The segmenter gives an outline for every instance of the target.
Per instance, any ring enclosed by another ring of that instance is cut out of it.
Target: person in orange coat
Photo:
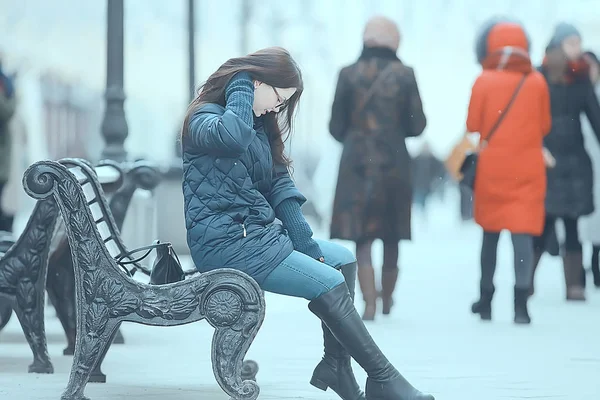
[[[551,129],[551,120],[549,90],[543,75],[533,69],[529,56],[529,41],[523,28],[518,23],[503,21],[493,21],[484,28],[478,39],[476,49],[479,62],[483,70],[473,85],[467,117],[467,131],[480,133],[480,148],[474,190],[474,218],[484,231],[481,253],[480,299],[472,305],[472,313],[479,314],[482,320],[491,320],[491,303],[494,292],[493,276],[495,271],[497,246],[501,231],[508,230],[511,234],[514,251],[515,285],[514,290],[514,323],[530,323],[527,302],[533,266],[533,237],[541,234],[544,228],[546,181],[546,167],[543,152],[543,138]],[[487,138],[496,123],[506,109],[506,113],[488,143]],[[507,107],[516,92],[515,100]]]

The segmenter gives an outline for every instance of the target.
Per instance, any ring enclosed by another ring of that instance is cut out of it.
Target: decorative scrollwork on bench
[[[155,326],[173,326],[186,324],[205,319],[215,328],[211,353],[215,378],[223,390],[234,399],[254,400],[258,397],[259,388],[255,381],[242,380],[243,359],[262,324],[265,312],[265,304],[262,291],[254,280],[242,272],[225,268],[198,275],[177,283],[157,286],[144,284],[134,280],[122,271],[109,252],[97,227],[78,180],[61,164],[49,161],[42,161],[31,166],[25,173],[24,186],[27,193],[37,199],[54,197],[64,220],[71,250],[75,274],[77,313],[77,337],[72,369],[68,385],[62,397],[63,400],[85,399],[83,393],[93,368],[104,356],[120,323],[126,321]],[[95,188],[100,186],[94,181]]]

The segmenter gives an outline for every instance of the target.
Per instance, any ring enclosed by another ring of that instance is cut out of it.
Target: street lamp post
[[[124,143],[128,135],[128,126],[125,114],[124,103],[126,97],[124,91],[124,0],[107,0],[107,58],[105,104],[105,109],[101,129],[106,144],[101,156],[104,159],[111,159],[119,162],[126,161],[127,153],[124,147]]]
[[[249,51],[249,28],[250,16],[252,11],[252,7],[249,0],[242,0],[242,3],[240,13],[240,49],[241,55],[246,55]]]
[[[189,93],[189,97],[190,103],[195,97],[195,15],[194,6],[195,0],[188,0],[188,58],[189,66],[188,64]]]

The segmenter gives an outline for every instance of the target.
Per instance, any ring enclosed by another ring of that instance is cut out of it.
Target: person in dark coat
[[[297,190],[288,172],[290,161],[284,154],[284,139],[290,131],[293,115],[303,90],[301,72],[286,49],[276,47],[264,49],[246,56],[230,59],[210,76],[189,108],[182,131],[184,209],[188,243],[194,263],[200,272],[223,268],[232,268],[245,272],[257,282],[264,291],[309,299],[309,309],[322,320],[325,356],[313,372],[311,384],[322,390],[330,388],[347,400],[366,399],[351,370],[350,356],[367,372],[366,398],[373,399],[433,400],[433,396],[423,394],[409,384],[384,356],[369,334],[352,303],[356,276],[356,260],[353,254],[342,246],[330,242],[316,240],[300,209],[306,198]],[[276,216],[283,224],[274,223]]]
[[[373,17],[366,25],[364,33],[364,48],[357,62],[342,69],[339,75],[333,103],[329,128],[331,135],[343,145],[338,178],[334,201],[330,234],[331,238],[355,241],[357,247],[358,271],[359,281],[365,303],[364,320],[373,320],[376,313],[377,293],[371,254],[372,243],[376,239],[382,239],[384,246],[384,258],[381,277],[382,287],[383,313],[388,314],[392,305],[392,296],[398,276],[398,254],[399,240],[411,240],[411,222],[412,190],[410,158],[405,142],[406,138],[420,135],[425,130],[426,122],[414,70],[399,60],[396,54],[401,36],[395,23],[384,17]]]
[[[592,250],[590,263],[594,286],[600,288],[600,185],[594,185],[594,196],[595,212],[582,218],[579,225],[581,237],[582,241],[592,244]],[[583,131],[586,138],[586,147],[591,157],[595,177],[600,176],[600,147],[593,137],[593,130],[588,123],[584,125]],[[584,57],[590,66],[590,80],[594,86],[597,97],[600,96],[600,61],[595,53],[591,51],[585,51]]]
[[[582,283],[582,249],[578,232],[578,218],[591,214],[594,210],[593,190],[594,180],[591,160],[584,146],[581,121],[581,114],[585,112],[596,138],[600,140],[600,106],[589,76],[589,66],[583,56],[581,48],[581,35],[575,27],[569,24],[562,23],[557,25],[546,51],[544,62],[540,69],[548,82],[551,100],[552,128],[544,143],[557,162],[555,167],[547,170],[546,216],[544,233],[534,241],[536,266],[543,252],[546,239],[557,219],[561,219],[564,224],[566,236],[563,246],[563,261],[567,300],[585,300],[585,292]],[[533,282],[531,291],[533,295]]]

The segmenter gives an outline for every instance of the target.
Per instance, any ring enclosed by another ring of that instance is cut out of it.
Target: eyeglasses
[[[272,87],[273,90],[277,98],[278,104],[274,107],[280,109],[286,106],[288,102],[289,99],[286,99],[281,96],[278,92],[275,87]]]

